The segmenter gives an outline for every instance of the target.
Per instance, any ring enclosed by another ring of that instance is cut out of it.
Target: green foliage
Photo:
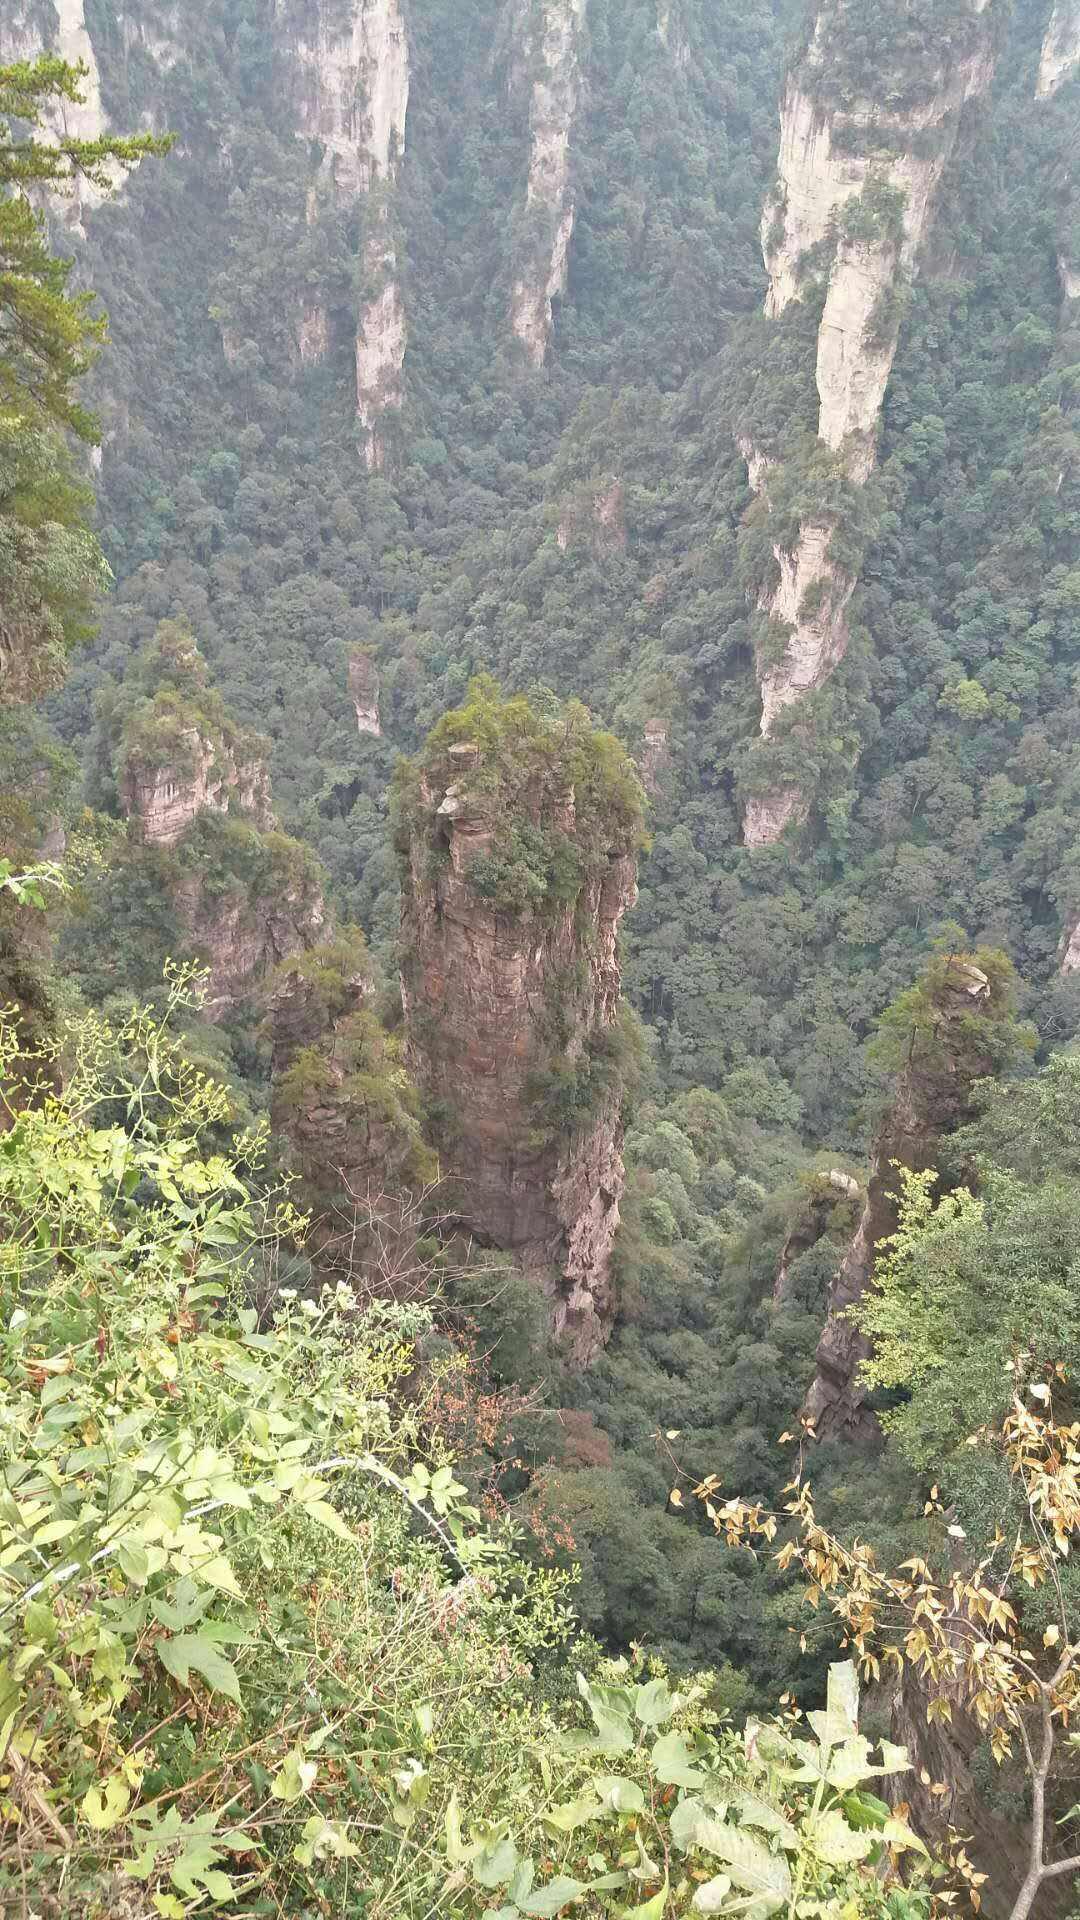
[[[103,187],[110,183],[110,167],[122,172],[147,154],[163,152],[169,144],[147,135],[87,141],[38,137],[42,129],[62,120],[64,102],[80,102],[86,70],[49,55],[0,67],[0,598],[3,602],[4,703],[30,698],[59,683],[67,650],[86,630],[91,601],[108,576],[100,550],[87,525],[88,492],[73,479],[63,437],[68,432],[88,441],[96,438],[96,424],[77,398],[76,383],[88,369],[104,335],[104,321],[94,315],[92,295],[67,291],[73,262],[55,258],[48,245],[44,221],[28,197],[34,188],[64,189],[80,177]]]
[[[435,850],[441,845],[439,816],[431,822],[420,796],[451,793],[458,811],[467,809],[489,828],[490,843],[472,857],[467,878],[482,898],[510,913],[574,904],[586,880],[598,878],[615,854],[635,852],[644,842],[644,797],[632,763],[614,736],[596,731],[582,703],[519,695],[504,699],[489,675],[472,680],[466,705],[443,716],[414,762],[399,769],[395,780],[396,836],[403,851],[421,828]]]
[[[945,1469],[973,1430],[1000,1419],[1016,1393],[1058,1363],[1072,1370],[1080,1357],[1080,1326],[1075,1299],[1075,1250],[1080,1223],[1080,1189],[1076,1177],[1076,1128],[1080,1112],[1080,1064],[1075,1057],[1058,1055],[1029,1081],[985,1086],[981,1114],[947,1143],[950,1160],[968,1168],[973,1183],[937,1197],[935,1173],[900,1174],[900,1226],[875,1263],[875,1287],[859,1308],[859,1325],[874,1339],[875,1351],[865,1370],[868,1381],[903,1395],[882,1420],[915,1467]]]

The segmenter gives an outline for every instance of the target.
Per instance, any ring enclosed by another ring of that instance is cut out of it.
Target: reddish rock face
[[[227,812],[232,804],[263,831],[274,828],[268,769],[260,758],[240,762],[222,743],[205,739],[196,726],[185,728],[178,742],[179,751],[169,761],[154,765],[133,754],[125,768],[121,791],[122,808],[145,844],[163,847],[175,847],[203,811]]]
[[[479,751],[466,743],[450,749],[450,771],[463,773],[447,787],[422,784],[403,879],[403,988],[409,1060],[438,1126],[443,1172],[451,1178],[462,1221],[483,1240],[511,1253],[550,1299],[552,1326],[574,1364],[585,1366],[608,1338],[615,1310],[610,1264],[624,1178],[619,1088],[595,1068],[613,1038],[621,986],[616,939],[620,918],[636,898],[636,859],[616,832],[602,855],[587,862],[574,895],[512,910],[482,892],[475,863],[497,845],[498,807],[468,792]],[[532,827],[574,839],[575,795],[554,772],[528,792],[524,805]],[[588,1102],[555,1106],[558,1093],[590,1076]]]

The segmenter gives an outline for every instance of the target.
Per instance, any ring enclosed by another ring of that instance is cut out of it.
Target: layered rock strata
[[[329,0],[322,0],[312,33],[297,40],[296,55],[299,77],[298,110],[302,131],[323,148],[322,171],[341,205],[366,197],[365,230],[360,267],[361,295],[356,336],[356,396],[365,463],[374,470],[384,465],[386,447],[380,424],[385,413],[402,405],[407,329],[393,226],[393,191],[404,150],[410,79],[409,50],[400,0],[349,0],[349,7],[334,11]],[[324,309],[312,302],[302,317],[297,344],[302,361],[317,361],[326,351],[329,327]]]
[[[880,74],[881,96],[832,105],[831,85],[843,53],[844,9],[831,3],[819,13],[807,52],[789,77],[782,100],[777,184],[765,205],[762,224],[763,255],[769,279],[764,312],[774,322],[821,285],[822,255],[828,255],[816,349],[817,437],[837,458],[845,480],[861,487],[874,467],[878,423],[897,344],[903,288],[914,270],[965,103],[987,89],[992,73],[990,5],[972,0],[964,34],[936,41],[936,68],[921,78],[916,97],[900,111],[887,106],[889,71]],[[824,684],[843,657],[848,641],[846,612],[856,579],[834,556],[835,514],[824,510],[820,519],[805,513],[793,542],[773,545],[777,576],[758,601],[762,613],[781,625],[787,639],[781,655],[759,662],[763,737],[773,734],[779,715]],[[746,808],[743,834],[748,845],[768,844],[805,812],[805,800],[796,787],[757,796]],[[753,489],[768,500],[769,462],[766,452],[745,437],[740,440]]]
[[[565,290],[575,214],[570,165],[570,143],[580,87],[580,45],[587,0],[541,0],[542,28],[530,106],[531,149],[527,193],[527,215],[536,222],[542,235],[529,268],[519,275],[512,289],[511,324],[533,367],[543,366],[551,338],[554,300]]]
[[[829,1292],[829,1315],[816,1351],[815,1374],[802,1412],[819,1438],[839,1437],[862,1446],[876,1441],[880,1434],[860,1374],[871,1347],[848,1315],[872,1283],[876,1247],[897,1228],[898,1167],[918,1171],[934,1164],[938,1140],[962,1120],[973,1081],[991,1071],[994,1063],[988,1024],[985,1044],[973,1022],[990,1021],[997,1012],[991,980],[981,968],[955,955],[942,963],[927,995],[925,1024],[913,1026],[907,1058],[897,1078],[894,1095],[874,1140],[870,1176],[858,1224]]]
[[[227,813],[232,807],[264,831],[275,827],[271,804],[269,777],[265,763],[257,749],[234,745],[205,733],[195,724],[177,727],[167,749],[163,741],[158,754],[133,749],[126,762],[120,786],[122,808],[137,838],[148,845],[169,848],[178,845],[202,812]]]
[[[608,1337],[616,1310],[611,1260],[624,1180],[616,1022],[620,999],[619,923],[637,895],[634,812],[598,809],[557,758],[548,763],[522,742],[516,787],[505,779],[512,761],[495,770],[496,751],[463,740],[425,758],[411,801],[403,853],[402,984],[409,1060],[438,1124],[442,1163],[462,1223],[485,1243],[510,1253],[550,1302],[551,1325],[573,1365],[585,1366]],[[641,794],[626,762],[623,792]],[[542,892],[538,878],[548,858],[550,883]]]

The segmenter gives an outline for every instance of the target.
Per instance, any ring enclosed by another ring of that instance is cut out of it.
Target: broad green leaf
[[[277,1775],[271,1783],[270,1793],[285,1804],[293,1804],[312,1788],[319,1770],[315,1762],[305,1760],[301,1750],[297,1748],[290,1751]]]
[[[891,1774],[910,1770],[912,1764],[906,1747],[881,1739],[881,1761],[877,1770],[882,1774]]]
[[[856,1829],[881,1829],[891,1815],[891,1810],[886,1803],[863,1788],[843,1795],[843,1811],[850,1825]]]
[[[586,1889],[585,1884],[565,1876],[558,1876],[550,1882],[529,1894],[520,1904],[521,1912],[538,1920],[551,1920],[568,1904],[577,1900]]]
[[[81,1803],[81,1811],[88,1825],[96,1831],[107,1831],[119,1824],[130,1806],[131,1796],[129,1787],[121,1776],[115,1774],[105,1783],[104,1794],[96,1787],[89,1788]]]
[[[658,1678],[638,1687],[635,1692],[634,1707],[636,1716],[641,1723],[649,1727],[661,1727],[671,1716],[674,1704],[666,1679]]]
[[[355,1542],[355,1536],[337,1511],[330,1502],[320,1499],[303,1502],[303,1510],[313,1519],[340,1538],[350,1542]]]
[[[806,1718],[823,1747],[828,1749],[844,1742],[857,1733],[859,1694],[857,1673],[853,1661],[832,1663],[829,1670],[825,1712],[810,1712]]]
[[[899,1850],[914,1850],[926,1857],[929,1857],[926,1846],[916,1833],[903,1821],[892,1816],[884,1824],[880,1831],[879,1837],[889,1845]]]
[[[829,1784],[842,1794],[852,1790],[876,1772],[870,1761],[870,1742],[860,1734],[847,1739],[831,1752],[826,1778]]]
[[[685,1797],[675,1806],[670,1819],[670,1833],[673,1844],[683,1853],[696,1846],[711,1851],[720,1851],[712,1843],[714,1834],[723,1832],[725,1824],[722,1813],[717,1814],[692,1797]]]
[[[692,1905],[695,1912],[710,1915],[721,1912],[733,1885],[729,1876],[721,1874],[698,1887],[693,1898]]]
[[[819,1815],[808,1828],[809,1841],[818,1857],[830,1865],[843,1866],[865,1858],[875,1844],[874,1833],[852,1828],[837,1809],[833,1808]]]
[[[668,1897],[668,1883],[666,1878],[663,1887],[647,1901],[630,1909],[621,1910],[621,1920],[662,1920]]]
[[[235,1669],[212,1641],[202,1634],[182,1634],[157,1642],[158,1656],[167,1671],[183,1685],[189,1685],[191,1667],[200,1674],[212,1692],[221,1693],[239,1705],[241,1700],[239,1680]]]
[[[707,1777],[702,1770],[694,1766],[688,1745],[683,1735],[677,1732],[672,1732],[658,1738],[652,1749],[652,1762],[661,1783],[690,1787],[699,1786]]]
[[[644,1811],[645,1797],[642,1788],[635,1782],[622,1776],[599,1776],[594,1783],[595,1789],[606,1806],[619,1813],[630,1814]]]
[[[702,1848],[723,1860],[737,1884],[752,1893],[761,1896],[776,1908],[791,1899],[791,1879],[787,1863],[782,1855],[773,1854],[745,1829],[710,1819],[706,1835],[696,1841]]]
[[[486,1844],[473,1862],[472,1873],[481,1886],[490,1889],[505,1885],[512,1877],[519,1863],[519,1855],[516,1843],[509,1833],[495,1836]]]
[[[739,1790],[732,1795],[732,1803],[736,1808],[743,1823],[779,1837],[783,1846],[790,1851],[797,1851],[799,1843],[799,1837],[794,1826],[783,1814],[763,1800],[748,1792]]]
[[[121,1543],[118,1549],[118,1556],[121,1568],[126,1578],[136,1585],[144,1586],[149,1578],[150,1564],[146,1548],[136,1541],[130,1540]]]
[[[574,1801],[550,1808],[541,1816],[542,1824],[550,1830],[563,1833],[571,1833],[579,1827],[599,1817],[605,1811],[601,1802],[592,1797],[582,1797]]]

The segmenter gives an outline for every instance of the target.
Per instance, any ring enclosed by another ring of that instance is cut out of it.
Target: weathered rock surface
[[[321,0],[311,26],[295,41],[299,83],[297,103],[302,131],[323,147],[322,173],[342,205],[368,196],[360,276],[372,290],[361,300],[357,323],[356,363],[357,409],[367,466],[380,468],[386,455],[379,422],[386,411],[400,406],[407,330],[392,223],[392,191],[404,150],[410,79],[408,40],[400,0],[348,0],[348,6],[336,7],[333,0]],[[324,309],[312,301],[301,321],[298,345],[302,361],[318,361],[328,348],[328,325]]]
[[[843,9],[831,3],[820,10],[808,50],[787,83],[782,102],[777,185],[763,208],[763,254],[769,277],[765,314],[776,321],[808,292],[814,278],[807,256],[827,248],[831,253],[816,352],[819,440],[839,457],[848,480],[863,485],[874,467],[878,423],[897,344],[903,287],[913,272],[940,179],[954,147],[962,107],[988,87],[992,72],[989,9],[983,0],[969,0],[972,27],[983,13],[984,26],[956,43],[942,36],[937,71],[923,76],[918,103],[894,111],[883,99],[862,99],[841,108],[823,103],[834,47],[845,30]],[[760,603],[762,611],[785,624],[789,634],[784,656],[761,666],[762,735],[769,738],[781,712],[825,683],[847,650],[846,609],[856,582],[833,558],[834,520],[827,514],[805,517],[793,547],[774,546],[779,578]],[[745,816],[744,836],[748,845],[769,844],[805,810],[796,789],[752,799]],[[768,463],[761,451],[742,439],[752,489],[765,495]]]
[[[509,1252],[551,1301],[551,1323],[574,1365],[586,1365],[610,1334],[615,1308],[611,1256],[624,1180],[619,1087],[604,1085],[567,1126],[554,1125],[543,1098],[546,1081],[564,1084],[612,1037],[621,994],[617,936],[620,919],[636,897],[636,860],[625,835],[616,829],[567,898],[510,911],[485,897],[475,880],[475,862],[496,846],[499,813],[483,793],[483,759],[465,742],[450,750],[449,771],[461,769],[458,779],[422,784],[403,877],[403,988],[409,1061],[434,1111],[443,1117],[441,1153],[462,1220],[483,1241]],[[574,839],[576,796],[556,767],[517,798],[533,828]]]
[[[290,878],[270,895],[264,897],[239,884],[222,893],[207,887],[206,877],[199,873],[185,874],[173,888],[173,899],[193,953],[210,968],[210,976],[202,1015],[213,1022],[252,995],[278,966],[292,955],[312,947],[324,934],[327,917],[321,882],[317,874],[307,871]]]
[[[531,151],[526,206],[546,221],[549,242],[538,252],[534,268],[517,279],[512,290],[511,324],[533,366],[543,365],[552,332],[553,302],[565,289],[575,212],[570,176],[570,141],[580,87],[579,46],[587,0],[542,0],[543,28],[530,108]]]
[[[349,662],[348,675],[349,692],[354,702],[358,733],[379,737],[382,733],[379,702],[380,688],[378,669],[371,655],[361,652],[353,655]]]
[[[1052,12],[1041,50],[1036,87],[1037,96],[1041,98],[1051,96],[1070,78],[1080,64],[1080,0],[1060,0]]]
[[[585,538],[597,558],[609,553],[625,551],[628,540],[625,507],[625,489],[619,477],[608,475],[599,482],[581,489],[562,507],[556,532],[556,539],[560,550],[566,551],[576,539]]]
[[[880,1433],[858,1373],[871,1350],[865,1337],[846,1315],[871,1285],[876,1247],[897,1228],[897,1166],[917,1171],[934,1164],[936,1144],[962,1117],[973,1080],[992,1069],[992,1057],[971,1040],[970,1019],[993,1012],[991,981],[981,969],[960,957],[949,957],[934,995],[931,1026],[913,1032],[910,1050],[873,1146],[870,1177],[858,1225],[830,1290],[829,1315],[816,1351],[816,1372],[803,1411],[819,1438],[839,1437],[858,1445],[873,1444]]]
[[[138,837],[147,845],[174,847],[204,811],[227,813],[232,807],[264,831],[274,827],[268,770],[259,754],[237,756],[225,742],[204,736],[196,725],[178,730],[175,751],[154,762],[134,752],[128,759],[121,784],[121,804]]]
[[[172,903],[190,953],[210,966],[205,1013],[212,1021],[249,996],[283,959],[322,938],[326,922],[322,869],[307,849],[278,831],[273,812],[265,740],[236,728],[210,682],[206,664],[189,630],[174,622],[163,622],[154,643],[136,663],[126,711],[118,717],[113,762],[121,810],[128,821],[133,858],[141,846],[159,856],[151,864]]]

